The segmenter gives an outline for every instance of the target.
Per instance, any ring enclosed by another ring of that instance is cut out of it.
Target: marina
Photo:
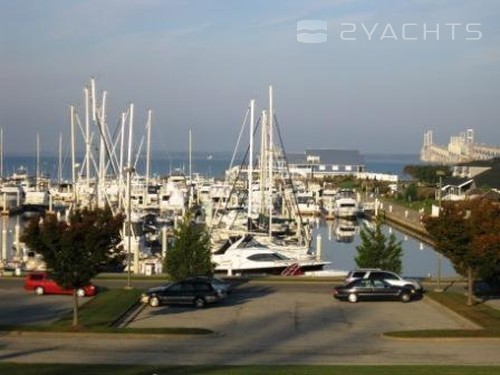
[[[43,174],[46,167],[40,153],[40,138],[36,137],[35,175],[30,175],[24,165],[14,168],[12,160],[5,166],[15,172],[3,176],[1,190],[3,215],[1,263],[3,271],[19,272],[44,269],[44,264],[34,249],[27,249],[19,240],[23,225],[31,218],[43,219],[46,212],[54,212],[64,221],[71,210],[86,207],[110,207],[113,213],[124,213],[126,217],[122,233],[122,248],[126,256],[122,271],[149,275],[162,273],[163,262],[177,225],[188,211],[193,213],[195,222],[204,223],[211,237],[213,262],[216,272],[228,274],[343,275],[354,267],[355,250],[361,228],[371,224],[365,214],[376,214],[379,207],[377,193],[368,191],[367,185],[383,182],[396,190],[400,174],[366,169],[363,157],[355,150],[310,149],[289,158],[285,152],[281,131],[273,105],[273,88],[269,85],[267,106],[258,116],[255,99],[250,100],[235,148],[229,162],[224,167],[221,159],[216,163],[211,153],[202,160],[208,168],[200,172],[193,168],[192,133],[189,129],[187,161],[182,163],[182,168],[173,168],[171,159],[159,169],[153,167],[150,143],[153,124],[152,110],[148,111],[142,137],[134,132],[135,108],[133,102],[119,115],[120,120],[113,130],[108,123],[107,92],[98,93],[93,77],[84,88],[84,114],[78,113],[76,105],[70,107],[71,141],[64,164],[62,142],[60,135],[56,179]],[[436,271],[432,264],[436,253],[422,257],[423,243],[418,245],[420,251],[416,252],[414,243],[405,236],[405,271],[415,277],[432,277]],[[330,183],[339,177],[347,182],[362,181],[367,190],[363,193],[352,188]],[[451,274],[450,269],[439,270],[440,275]],[[76,146],[83,143],[85,154]]]

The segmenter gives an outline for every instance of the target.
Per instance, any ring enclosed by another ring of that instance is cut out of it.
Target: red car
[[[25,290],[32,291],[37,295],[50,294],[64,294],[73,295],[73,289],[65,289],[58,285],[55,281],[51,279],[49,273],[29,273],[26,277],[24,286]],[[89,284],[82,288],[77,289],[77,294],[79,297],[90,296],[94,296],[97,292],[95,285]]]

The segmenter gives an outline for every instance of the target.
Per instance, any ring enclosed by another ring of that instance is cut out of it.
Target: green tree
[[[78,326],[78,301],[77,290],[88,284],[100,271],[107,264],[116,260],[120,250],[118,246],[121,240],[120,231],[123,221],[122,215],[113,216],[110,209],[90,209],[76,210],[71,213],[68,221],[59,221],[55,214],[47,214],[43,221],[35,220],[30,221],[22,236],[22,240],[32,249],[42,255],[48,270],[55,281],[64,288],[73,289],[73,326]]]
[[[382,232],[382,218],[377,216],[374,227],[364,226],[360,233],[361,243],[356,248],[358,253],[355,260],[357,267],[364,268],[379,268],[392,271],[400,274],[402,270],[402,250],[401,241],[398,242],[394,234],[387,236]]]
[[[415,183],[412,183],[405,189],[404,194],[404,200],[408,202],[412,202],[417,200],[418,192],[417,187]]]
[[[468,297],[467,304],[472,306],[473,285],[474,279],[478,277],[490,277],[497,274],[500,264],[500,205],[484,198],[479,198],[458,202],[445,202],[438,217],[424,217],[424,225],[434,241],[436,250],[451,261],[457,273],[467,278],[468,282]]]
[[[195,223],[192,219],[191,214],[187,214],[174,233],[174,244],[168,251],[165,259],[164,268],[172,280],[181,280],[187,277],[197,275],[213,275],[214,267],[211,261],[211,248],[210,237],[204,224]]]
[[[436,171],[441,171],[445,173],[445,176],[450,176],[451,172],[450,168],[445,166],[439,165],[406,165],[403,170],[405,174],[409,175],[421,182],[429,184],[435,184],[439,181],[439,177]]]

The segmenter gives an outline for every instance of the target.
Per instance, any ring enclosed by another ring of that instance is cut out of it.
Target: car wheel
[[[414,286],[412,285],[405,285],[406,288],[413,294],[417,293],[416,292],[416,290]]]
[[[402,293],[400,297],[401,301],[405,303],[410,301],[411,299],[411,294],[404,292],[406,293]]]
[[[34,293],[37,295],[43,295],[44,293],[44,288],[42,287],[37,287],[34,289]]]
[[[197,308],[201,308],[205,307],[206,302],[205,301],[203,298],[196,298],[194,301],[194,306]]]
[[[356,294],[354,293],[352,293],[348,295],[348,301],[352,303],[356,303],[358,300],[358,298]]]
[[[76,295],[79,297],[84,297],[85,295],[85,290],[81,288],[79,288],[78,290],[77,288]]]
[[[158,307],[160,305],[160,301],[159,301],[158,297],[151,297],[149,301],[149,305],[152,307]]]

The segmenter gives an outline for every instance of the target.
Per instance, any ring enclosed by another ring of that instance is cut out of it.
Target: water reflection
[[[359,232],[364,225],[373,225],[363,219],[359,219],[351,222],[337,219],[329,221],[315,220],[313,223],[313,248],[316,248],[316,238],[319,233],[322,238],[322,259],[332,263],[326,268],[338,270],[348,270],[356,268],[354,258],[357,254],[356,246],[360,244],[360,239]],[[390,231],[395,235],[398,241],[402,241],[403,253],[403,274],[407,276],[420,277],[437,276],[438,270],[438,255],[432,247],[423,244],[419,241],[389,226],[383,225],[383,231],[387,236]],[[448,259],[443,259],[441,267],[441,275],[444,277],[457,275]]]
[[[332,263],[325,268],[346,271],[356,268],[354,258],[357,253],[356,246],[360,244],[360,238],[359,233],[363,225],[373,225],[363,219],[351,221],[342,219],[325,221],[319,220],[312,221],[313,231],[313,248],[316,249],[316,238],[319,233],[322,238],[322,251],[321,258]],[[387,235],[391,230],[398,240],[402,240],[403,252],[403,274],[407,276],[422,277],[436,277],[438,272],[438,254],[429,246],[389,226],[384,226],[383,230]],[[22,227],[28,223],[15,217],[3,217],[2,223],[0,244],[2,259],[10,258],[14,255],[15,229],[16,224],[20,225],[20,230],[22,234]],[[442,277],[457,275],[451,264],[447,259],[443,258],[441,268]]]

